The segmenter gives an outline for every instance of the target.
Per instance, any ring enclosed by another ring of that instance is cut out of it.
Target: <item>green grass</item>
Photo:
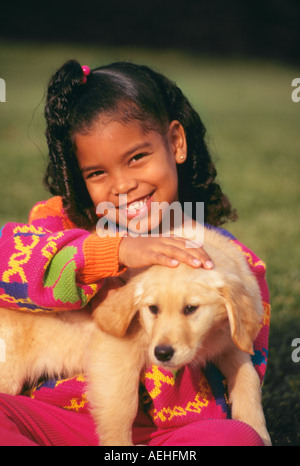
[[[85,47],[73,45],[1,43],[0,48],[0,77],[5,79],[7,88],[7,103],[0,103],[0,152],[1,186],[0,224],[10,221],[26,222],[30,208],[35,202],[48,196],[41,184],[47,153],[44,139],[43,96],[50,74],[68,58],[78,58],[82,64],[94,66],[121,59],[127,59],[152,66],[177,81],[199,112],[207,127],[209,144],[215,159],[221,184],[239,213],[239,221],[227,226],[239,239],[252,249],[267,263],[268,279],[271,294],[272,312],[269,361],[263,396],[268,426],[274,445],[300,445],[300,363],[293,363],[291,359],[293,338],[300,338],[300,296],[299,275],[300,253],[299,239],[300,213],[299,209],[300,197],[300,148],[299,127],[300,105],[291,101],[292,79],[300,74],[296,70],[277,63],[267,63],[258,61],[218,60],[166,50],[155,52],[150,50]]]

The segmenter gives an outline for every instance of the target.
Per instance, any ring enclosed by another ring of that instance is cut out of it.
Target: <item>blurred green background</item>
[[[6,103],[0,103],[0,158],[1,180],[0,226],[9,221],[26,222],[30,208],[38,201],[49,197],[41,184],[48,152],[45,144],[43,114],[44,94],[49,77],[66,59],[75,58],[91,67],[122,59],[149,65],[176,81],[199,112],[207,128],[207,140],[217,166],[219,181],[239,213],[239,221],[225,226],[267,263],[267,276],[271,294],[272,312],[269,359],[267,374],[263,391],[263,402],[269,429],[274,445],[300,445],[300,363],[291,362],[293,338],[300,338],[300,292],[299,275],[300,253],[299,237],[300,227],[300,130],[300,105],[291,101],[292,80],[300,75],[298,67],[278,61],[255,58],[209,57],[195,52],[179,51],[171,48],[159,49],[92,45],[4,40],[0,40],[0,77],[6,81]]]

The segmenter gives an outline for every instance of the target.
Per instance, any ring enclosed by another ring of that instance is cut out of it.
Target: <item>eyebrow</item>
[[[141,149],[152,148],[152,144],[149,142],[145,142],[138,144],[132,148],[127,151],[123,156],[125,158],[135,152],[136,152]]]
[[[144,143],[140,143],[135,146],[131,148],[126,152],[122,155],[122,158],[125,158],[134,153],[138,151],[138,150],[152,148],[152,144],[149,142],[142,142]],[[101,168],[100,165],[94,165],[96,166],[92,166],[82,167],[80,170],[82,173],[95,170],[99,170]]]

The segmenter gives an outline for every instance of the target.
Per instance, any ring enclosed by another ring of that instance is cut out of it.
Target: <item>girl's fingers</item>
[[[205,269],[209,269],[213,268],[214,265],[210,257],[202,247],[196,249],[194,249],[190,252],[194,257],[196,262],[197,260],[199,264],[199,266],[203,266]]]
[[[136,268],[157,264],[172,267],[177,267],[181,263],[185,263],[190,266],[195,268],[202,267],[210,270],[213,266],[211,259],[202,247],[187,247],[185,238],[171,237],[158,237],[154,238],[144,237],[132,238],[128,237],[124,237],[121,242],[119,250],[119,255],[120,265]]]
[[[181,263],[185,263],[190,266],[195,268],[202,267],[209,269],[213,268],[213,264],[210,258],[205,251],[201,248],[196,248],[188,249],[185,247],[183,242],[179,243],[171,242],[165,242],[168,244],[158,244],[157,247],[162,248],[159,252],[166,256],[170,259],[169,263],[171,267],[178,265],[176,262]]]
[[[161,265],[169,267],[174,268],[178,266],[180,262],[176,259],[170,257],[164,254],[160,253],[154,253],[152,257],[151,258],[151,264],[149,265]]]
[[[199,267],[201,266],[207,269],[211,269],[214,265],[210,257],[202,247],[194,242],[189,241],[184,238],[178,237],[171,237],[171,240],[168,242],[170,247],[164,249],[164,253],[172,257],[180,262],[184,262],[193,267]]]

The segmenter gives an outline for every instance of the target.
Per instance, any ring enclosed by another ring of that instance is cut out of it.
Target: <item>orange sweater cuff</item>
[[[122,237],[99,237],[91,233],[84,242],[83,247],[83,252],[85,261],[85,265],[79,272],[78,277],[80,281],[86,284],[97,283],[100,279],[112,276],[117,276],[124,272],[127,268],[119,266],[119,247]]]

